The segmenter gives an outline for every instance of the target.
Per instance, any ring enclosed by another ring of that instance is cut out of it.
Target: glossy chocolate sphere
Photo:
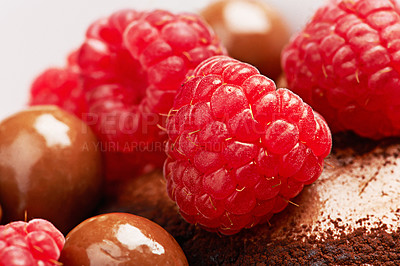
[[[105,265],[189,265],[181,248],[172,236],[160,226],[153,222],[145,218],[131,214],[125,213],[110,213],[101,215],[88,219],[80,224],[69,233],[66,238],[66,242],[61,254],[60,262],[65,266],[92,265],[100,266]]]
[[[96,148],[97,139],[87,125],[74,116],[54,106],[38,106],[17,113],[6,119],[0,123],[0,203],[3,209],[3,216],[2,223],[7,223],[11,221],[38,218],[43,218],[49,220],[62,232],[67,232],[91,214],[99,199],[103,180],[101,154]]]
[[[227,49],[229,55],[234,58],[251,64],[257,67],[261,73],[273,79],[277,79],[281,72],[280,55],[282,49],[289,39],[289,30],[279,13],[263,1],[259,0],[219,0],[208,5],[201,13],[204,18],[212,27],[216,32]]]

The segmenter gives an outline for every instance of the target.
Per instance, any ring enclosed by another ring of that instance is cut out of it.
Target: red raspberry
[[[64,68],[50,68],[46,70],[37,77],[32,84],[30,92],[32,94],[28,105],[36,105],[51,104],[56,105],[80,117],[82,113],[86,111],[85,101],[82,94],[82,90],[80,80],[79,69],[76,67],[68,67]]]
[[[10,223],[6,225],[0,225],[0,266],[25,265],[60,265],[58,260],[65,241],[64,236],[48,221],[41,219],[33,219],[28,223],[20,221]]]
[[[329,154],[331,146],[331,137],[329,129],[322,117],[316,113],[296,95],[287,89],[276,89],[274,82],[261,74],[252,66],[224,56],[216,56],[204,61],[196,69],[177,95],[167,123],[167,131],[169,138],[167,145],[168,158],[164,165],[164,176],[166,177],[168,194],[177,204],[183,217],[190,223],[197,223],[211,231],[217,231],[224,234],[233,234],[244,228],[249,228],[267,220],[275,213],[282,211],[293,197],[300,193],[304,185],[313,183],[321,174],[325,157]]]
[[[362,136],[376,139],[388,136],[400,136],[400,6],[393,0],[335,0],[320,8],[302,31],[293,38],[282,54],[282,63],[290,88],[326,118],[328,123],[333,131],[351,130]]]
[[[224,50],[213,32],[197,15],[187,14],[176,15],[166,11],[139,12],[132,10],[122,10],[92,24],[87,31],[85,41],[78,51],[70,57],[69,61],[79,66],[83,85],[83,92],[87,105],[87,113],[79,114],[93,129],[102,142],[102,148],[105,152],[107,176],[109,179],[129,177],[140,172],[150,163],[160,167],[166,158],[162,147],[167,135],[162,129],[165,125],[166,115],[172,105],[176,92],[186,76],[203,60],[214,55],[223,54]]]

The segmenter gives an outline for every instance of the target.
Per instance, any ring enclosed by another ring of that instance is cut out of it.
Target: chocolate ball
[[[281,74],[277,79],[275,82],[276,82],[277,89],[278,88],[288,88],[287,80],[285,75],[283,74]]]
[[[38,106],[17,113],[6,119],[0,123],[0,203],[3,209],[3,223],[7,223],[12,221],[36,218],[43,218],[49,220],[61,231],[66,233],[90,215],[96,205],[101,194],[101,188],[103,183],[101,154],[96,145],[98,142],[95,136],[88,126],[76,117],[54,106]]]
[[[67,235],[65,245],[62,251],[60,259],[64,266],[92,265],[188,265],[187,260],[181,248],[172,236],[160,226],[153,222],[142,217],[126,213],[108,213],[88,219],[80,224]]]
[[[221,0],[210,4],[200,13],[216,32],[227,49],[229,55],[234,58],[251,64],[257,67],[261,73],[275,80],[281,74],[280,53],[284,46],[288,41],[290,36],[288,28],[281,15],[275,10],[262,1],[252,0]]]

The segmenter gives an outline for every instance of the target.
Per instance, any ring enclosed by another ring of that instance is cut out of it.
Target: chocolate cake
[[[154,172],[121,185],[109,194],[107,201],[100,212],[123,211],[140,215],[155,221],[172,234],[181,246],[186,255],[190,265],[246,265],[287,264],[291,265],[304,264],[316,265],[337,264],[369,264],[373,263],[393,265],[400,263],[400,200],[400,143],[400,139],[387,139],[377,142],[361,138],[349,133],[334,135],[334,147],[331,154],[326,161],[325,169],[322,175],[314,184],[305,187],[302,193],[282,212],[273,216],[269,222],[231,236],[226,236],[208,232],[195,225],[188,224],[180,216],[174,203],[168,198],[161,172]]]

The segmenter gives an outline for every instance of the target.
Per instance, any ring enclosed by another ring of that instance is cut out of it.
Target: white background
[[[28,92],[31,81],[38,74],[49,66],[62,66],[67,53],[80,45],[87,27],[90,23],[100,17],[106,16],[115,11],[122,8],[133,8],[139,10],[149,10],[157,8],[167,9],[173,11],[183,11],[198,12],[208,4],[211,0],[99,0],[95,1],[73,0],[0,0],[0,119],[5,117],[23,108],[28,100]],[[279,10],[293,32],[299,30],[306,22],[316,8],[323,4],[326,0],[264,0],[269,4]]]

